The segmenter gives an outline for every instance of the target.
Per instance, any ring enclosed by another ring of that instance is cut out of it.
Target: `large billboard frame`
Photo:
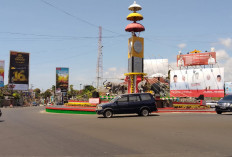
[[[67,93],[68,92],[69,84],[69,68],[67,67],[56,67],[56,93]],[[63,85],[61,86],[66,85],[67,85],[66,88],[61,87],[59,84],[58,80],[59,78],[58,71],[63,71],[68,70],[66,72],[68,73],[66,73],[68,77],[67,78],[67,83],[63,83]]]
[[[19,90],[26,91],[29,89],[30,67],[30,53],[26,52],[14,51],[10,51],[9,62],[8,82],[9,88],[10,88],[13,90]],[[16,55],[16,57],[14,58],[13,57],[13,55]],[[15,59],[13,63],[12,61],[14,60],[12,59]],[[26,62],[25,60],[26,58]],[[13,80],[14,79],[16,80]]]
[[[204,68],[202,69],[192,69],[178,70],[174,70],[170,72],[170,96],[173,97],[198,97],[199,95],[203,95],[206,97],[224,97],[224,68]]]
[[[232,82],[225,82],[225,94],[228,95],[232,95]]]
[[[212,65],[216,64],[216,52],[205,52],[203,53],[197,53],[187,54],[183,54],[177,55],[177,67],[189,66],[206,65]]]

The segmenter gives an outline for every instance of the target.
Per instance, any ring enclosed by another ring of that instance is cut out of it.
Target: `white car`
[[[207,100],[206,103],[206,105],[212,107],[210,108],[215,108],[215,106],[216,106],[218,101],[211,100]]]

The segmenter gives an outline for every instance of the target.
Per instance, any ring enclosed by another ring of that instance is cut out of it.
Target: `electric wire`
[[[28,33],[12,32],[0,32],[0,34],[7,34],[16,35],[29,36],[44,37],[48,37],[46,38],[13,38],[16,39],[55,39],[53,38],[62,39],[70,40],[83,39],[97,39],[100,37],[96,36],[79,36],[81,37],[75,36],[67,36],[55,35],[39,34]],[[104,36],[101,38],[114,38],[123,37],[127,35],[116,35],[114,36]]]
[[[99,28],[99,26],[88,21],[74,15],[70,13],[69,12],[62,9],[44,0],[40,0],[40,1],[49,6],[67,15],[77,20],[78,21],[80,21],[89,25],[93,27]],[[103,26],[102,29],[108,32],[115,34],[121,35],[121,34],[105,28]]]

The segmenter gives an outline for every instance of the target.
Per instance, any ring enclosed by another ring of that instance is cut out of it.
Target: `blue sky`
[[[104,77],[112,77],[119,78],[127,69],[127,40],[131,35],[124,30],[126,26],[130,21],[125,20],[129,13],[128,6],[132,4],[134,0],[119,0],[115,1],[109,0],[49,0],[0,0],[0,17],[1,21],[0,32],[0,60],[5,60],[5,85],[8,81],[9,51],[12,50],[26,52],[30,52],[30,84],[33,84],[34,88],[40,88],[44,90],[52,87],[55,83],[55,67],[70,67],[70,84],[74,84],[74,88],[78,89],[80,84],[94,84],[96,81],[96,71],[98,47],[98,25],[103,27],[102,37]],[[225,66],[225,74],[228,70],[227,81],[232,80],[232,74],[228,71],[231,62],[232,51],[232,21],[231,0],[174,0],[164,0],[160,1],[156,0],[138,0],[137,3],[141,5],[143,9],[138,12],[144,16],[144,20],[139,22],[145,26],[146,31],[140,34],[145,40],[145,59],[155,59],[168,58],[170,64],[174,64],[177,55],[180,48],[184,54],[195,49],[205,51],[214,46],[218,54],[220,66]]]

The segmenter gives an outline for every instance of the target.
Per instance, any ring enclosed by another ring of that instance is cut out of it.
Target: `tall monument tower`
[[[140,32],[145,31],[145,29],[143,25],[139,23],[136,22],[142,20],[143,20],[143,16],[136,12],[142,9],[142,7],[136,3],[136,0],[132,5],[130,5],[128,9],[134,12],[130,13],[127,17],[127,20],[132,21],[132,23],[128,24],[125,29],[125,31],[130,32],[132,36],[128,39],[128,73],[124,74],[127,76],[128,84],[128,93],[137,93],[139,92],[138,87],[138,82],[143,81],[145,73],[143,73],[144,71],[143,63],[144,59],[144,38],[140,37]]]

